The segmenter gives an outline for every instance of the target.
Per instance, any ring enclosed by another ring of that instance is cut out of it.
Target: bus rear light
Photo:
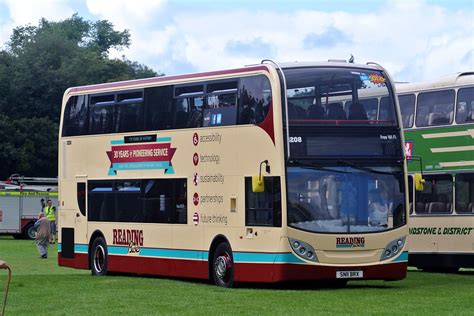
[[[397,254],[399,253],[405,243],[405,237],[402,237],[397,239],[390,242],[385,248],[382,255],[380,260],[382,261],[393,257]]]
[[[315,261],[313,262],[318,262],[318,260],[313,247],[310,245],[304,242],[297,240],[293,239],[289,239],[289,242],[294,252],[300,257],[306,260]]]

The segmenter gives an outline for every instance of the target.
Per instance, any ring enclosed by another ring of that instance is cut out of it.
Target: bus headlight
[[[405,237],[401,237],[397,239],[390,242],[385,248],[383,252],[380,260],[382,261],[393,257],[401,250],[405,243]]]
[[[291,247],[296,254],[300,257],[306,260],[315,261],[313,262],[318,262],[318,260],[313,247],[307,243],[298,240],[292,239],[290,237],[289,242],[291,246]]]

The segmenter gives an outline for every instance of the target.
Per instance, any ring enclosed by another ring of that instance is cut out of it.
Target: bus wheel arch
[[[107,273],[108,265],[108,254],[106,240],[103,234],[99,231],[95,231],[90,238],[88,255],[89,253],[89,268],[91,271],[92,275],[97,276],[102,276]]]
[[[208,260],[209,264],[209,280],[219,286],[226,287],[233,287],[234,273],[233,252],[230,244],[226,237],[222,235],[216,236],[211,244]]]

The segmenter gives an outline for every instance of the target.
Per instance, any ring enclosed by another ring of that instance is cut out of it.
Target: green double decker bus
[[[474,267],[474,72],[465,72],[449,76],[430,82],[403,84],[397,85],[405,138],[405,150],[410,174],[409,179],[409,195],[410,211],[409,264],[425,270],[436,270],[455,271],[463,267]],[[422,191],[417,191],[414,187],[414,175],[421,171],[425,182]]]

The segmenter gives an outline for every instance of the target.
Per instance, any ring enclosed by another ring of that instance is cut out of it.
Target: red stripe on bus
[[[61,266],[79,269],[87,269],[89,268],[88,263],[88,254],[84,253],[76,253],[74,254],[74,258],[63,258],[60,251],[59,251],[58,256],[58,265]]]
[[[223,75],[244,73],[248,72],[264,70],[262,71],[268,71],[268,67],[261,65],[251,67],[241,68],[226,70],[214,71],[199,73],[179,75],[149,78],[117,82],[91,85],[75,87],[71,88],[71,92],[78,92],[97,89],[119,88],[124,86],[139,85],[155,83],[166,81],[198,78],[202,77]]]
[[[185,278],[208,279],[208,265],[207,261],[171,259],[143,257],[120,256],[108,255],[108,271],[142,274],[147,275],[155,275],[181,277]]]
[[[274,266],[275,274],[275,281],[293,281],[316,280],[332,280],[336,279],[336,271],[350,271],[363,270],[363,280],[400,280],[406,278],[407,262],[398,262],[396,263],[392,263],[367,266],[354,266],[346,267],[324,266],[316,266],[296,264],[283,264]]]
[[[342,267],[296,264],[249,263],[235,263],[234,277],[236,282],[267,282],[265,283],[288,281],[323,280],[332,280],[336,279],[336,271],[350,271],[359,270],[363,271],[363,280],[400,280],[406,277],[407,262],[392,263],[367,266],[359,266]],[[119,272],[148,275],[168,276],[199,279],[208,279],[208,261],[201,261],[178,259],[170,259],[141,257],[108,255],[108,271],[113,272]],[[74,259],[62,258],[59,252],[58,257],[59,265],[73,268],[88,269],[88,255],[76,253]]]

